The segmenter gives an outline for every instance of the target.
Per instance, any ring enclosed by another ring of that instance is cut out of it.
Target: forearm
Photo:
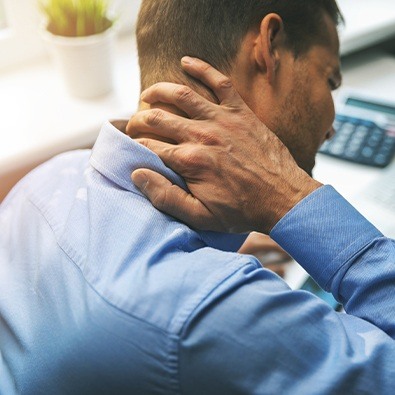
[[[393,310],[395,299],[395,250],[394,241],[384,238],[381,233],[330,187],[326,186],[310,195],[286,215],[272,230],[271,237],[292,256],[308,271],[321,287],[330,292],[343,304],[347,313],[357,316],[371,322],[394,338],[395,334],[395,318]]]

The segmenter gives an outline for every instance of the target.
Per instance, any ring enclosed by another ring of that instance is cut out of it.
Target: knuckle
[[[161,83],[155,83],[147,88],[144,92],[145,94],[144,100],[142,101],[151,102],[152,100],[152,98],[156,98],[158,95],[160,91],[160,89]]]
[[[220,89],[229,89],[233,88],[233,85],[230,79],[231,78],[229,78],[225,76],[222,76],[218,78],[217,84],[217,88]]]
[[[179,161],[180,159],[180,164],[184,170],[186,172],[190,175],[196,174],[203,170],[207,168],[207,162],[205,159],[206,155],[204,153],[204,148],[198,147],[191,147],[183,152],[180,156]]]
[[[199,62],[199,67],[201,72],[204,73],[205,73],[209,72],[212,68],[212,66],[206,63],[201,62],[200,64]]]
[[[177,155],[176,146],[168,146],[164,148],[163,148],[161,152],[161,153],[156,152],[160,157],[160,158],[165,160],[165,158],[173,158],[173,160],[176,156]]]
[[[214,146],[219,145],[221,144],[221,140],[215,132],[207,132],[205,133],[201,133],[199,137],[200,142],[204,145],[209,146]]]
[[[164,118],[165,114],[163,110],[159,109],[152,109],[154,110],[150,110],[147,116],[146,123],[150,126],[156,126],[160,125]]]
[[[182,86],[178,88],[177,88],[174,93],[175,97],[178,102],[189,102],[191,101],[193,96],[193,92],[192,89],[186,86]]]
[[[174,207],[176,204],[176,198],[179,187],[173,184],[162,189],[156,193],[156,195],[152,197],[151,203],[158,209],[162,211],[166,212],[170,214],[173,212]]]
[[[239,117],[243,120],[247,119],[246,118],[245,114],[242,113],[240,108],[238,106],[234,106],[232,105],[227,107],[227,111],[229,116],[241,116]]]
[[[152,93],[157,94],[160,90],[160,89],[163,84],[164,83],[159,82],[154,84],[150,87],[149,87],[148,91]]]
[[[137,141],[137,142],[143,146],[149,149],[150,149],[150,143],[149,139],[141,138],[135,140]]]
[[[154,196],[153,196],[151,201],[152,203],[157,209],[162,210],[166,207],[167,198],[168,192],[167,194],[167,189],[162,189]]]

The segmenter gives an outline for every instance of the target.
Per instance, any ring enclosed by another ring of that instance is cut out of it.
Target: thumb
[[[204,204],[181,188],[172,183],[163,176],[149,169],[138,169],[133,172],[131,176],[133,182],[140,190],[151,202],[153,206],[167,214],[172,216],[194,228],[205,230],[223,230],[221,224],[217,222],[213,215]]]
[[[160,210],[165,211],[169,213],[166,208],[173,205],[172,201],[178,197],[173,195],[178,191],[172,191],[172,194],[169,195],[169,191],[173,189],[173,184],[163,176],[151,170],[147,169],[138,169],[132,173],[131,177],[133,182],[139,189],[151,202],[154,206]]]

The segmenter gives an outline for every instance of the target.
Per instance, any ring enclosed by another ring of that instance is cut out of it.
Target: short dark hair
[[[282,18],[286,35],[286,45],[297,57],[304,53],[314,44],[323,42],[327,38],[323,21],[325,12],[337,26],[343,20],[335,0],[142,0],[136,31],[141,75],[142,90],[157,82],[174,78],[174,75],[180,75],[180,58],[185,55],[194,56],[206,61],[224,73],[229,74],[243,38],[251,30],[259,27],[261,20],[270,13],[276,13]]]

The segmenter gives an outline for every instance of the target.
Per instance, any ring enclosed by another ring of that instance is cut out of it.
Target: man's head
[[[286,144],[301,167],[308,171],[312,169],[315,154],[333,120],[333,103],[321,86],[314,90],[312,85],[324,79],[315,69],[320,68],[331,75],[325,76],[325,84],[338,85],[338,44],[336,26],[341,18],[335,0],[301,0],[292,2],[285,0],[181,0],[143,0],[137,27],[137,37],[141,74],[142,90],[159,81],[168,81],[187,84],[209,97],[210,93],[197,82],[183,73],[180,64],[181,56],[188,55],[201,58],[231,77],[240,94],[251,108]],[[331,64],[332,71],[327,70],[326,63]]]

